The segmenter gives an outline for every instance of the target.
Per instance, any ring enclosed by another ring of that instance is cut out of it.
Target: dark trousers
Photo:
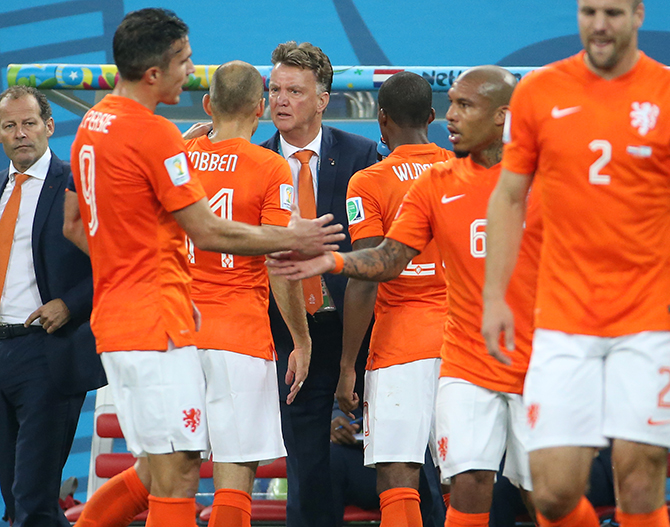
[[[13,527],[41,527],[70,526],[58,504],[62,470],[70,451],[85,393],[73,395],[64,395],[53,386],[44,355],[48,350],[49,337],[45,334],[36,333],[0,341],[0,486],[6,506],[6,515],[13,520]]]
[[[333,502],[330,472],[330,422],[335,389],[338,383],[342,336],[342,324],[336,312],[330,312],[307,317],[312,341],[312,354],[308,378],[292,404],[288,406],[285,401],[290,389],[284,381],[289,355],[293,348],[292,341],[284,324],[273,324],[273,334],[278,355],[277,363],[281,404],[282,431],[287,452],[287,473],[288,485],[287,508],[287,527],[335,527],[336,521]]]

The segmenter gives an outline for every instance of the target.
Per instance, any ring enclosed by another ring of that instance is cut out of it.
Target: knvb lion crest
[[[448,438],[446,437],[441,437],[438,442],[438,449],[440,458],[445,462],[446,458],[448,450]]]
[[[644,136],[655,127],[660,111],[658,106],[649,102],[645,102],[641,103],[637,102],[633,102],[630,114],[631,120],[631,126],[637,129],[640,135]]]
[[[527,421],[532,430],[536,425],[539,417],[540,407],[538,403],[532,403],[527,409]]]
[[[199,409],[192,408],[188,410],[183,410],[184,417],[183,419],[185,428],[190,428],[191,432],[195,432],[200,424],[201,420],[201,410]]]

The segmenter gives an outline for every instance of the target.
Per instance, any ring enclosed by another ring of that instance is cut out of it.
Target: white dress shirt
[[[296,195],[296,202],[298,202],[299,185],[298,184],[298,175],[301,165],[297,158],[292,155],[301,150],[311,150],[316,154],[311,157],[309,164],[312,174],[312,178],[314,189],[315,202],[318,201],[318,168],[320,164],[320,158],[322,135],[322,129],[320,128],[317,137],[302,149],[289,144],[280,134],[280,151],[284,158],[288,161],[291,171],[293,180],[293,184]]]
[[[37,203],[49,168],[52,155],[48,147],[45,154],[36,161],[30,168],[23,173],[30,176],[21,187],[21,199],[8,266],[4,287],[0,301],[0,323],[11,324],[23,324],[30,314],[40,307],[42,303],[36,280],[32,249],[32,232]],[[9,171],[9,179],[0,199],[0,216],[4,210],[15,185],[15,176],[18,172],[11,161]],[[33,325],[39,325],[39,321],[35,321]]]

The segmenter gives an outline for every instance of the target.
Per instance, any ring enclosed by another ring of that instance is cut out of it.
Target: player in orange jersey
[[[420,470],[433,426],[440,353],[446,310],[446,283],[437,247],[434,241],[413,259],[397,279],[379,285],[373,282],[349,279],[345,293],[343,347],[337,395],[341,411],[350,414],[360,403],[354,390],[356,379],[355,367],[356,359],[374,311],[375,317],[365,378],[364,415],[364,463],[377,469],[377,487],[382,507],[382,526],[387,524],[387,515],[398,516],[398,506],[411,510],[420,525],[419,492]],[[428,142],[428,126],[436,117],[432,104],[432,88],[420,75],[401,71],[383,83],[378,94],[378,119],[382,138],[393,152],[384,160],[354,174],[348,185],[347,200],[349,228],[354,250],[378,246],[382,242],[391,225],[405,194],[423,171],[434,164],[453,157],[453,153]]]
[[[268,276],[263,257],[242,257],[212,253],[192,248],[190,258],[193,281],[193,300],[202,312],[203,322],[196,339],[205,371],[208,426],[214,464],[214,484],[216,491],[209,526],[214,527],[250,527],[251,493],[258,461],[267,462],[287,454],[282,439],[275,354],[268,315]],[[213,76],[210,92],[203,100],[204,109],[213,119],[213,133],[187,142],[190,159],[208,195],[211,208],[220,216],[255,225],[287,225],[289,220],[293,196],[292,176],[287,161],[273,151],[249,143],[265,105],[262,77],[252,65],[238,61],[222,65]],[[292,385],[287,401],[290,405],[308,374],[311,346],[301,283],[274,276],[270,280],[274,296],[292,336],[295,348],[289,359],[289,372],[285,382]]]
[[[532,192],[529,217],[519,260],[514,273],[515,286],[508,298],[521,322],[516,344],[519,351],[510,365],[503,365],[488,355],[480,329],[486,248],[485,213],[489,196],[497,181],[501,168],[503,122],[516,79],[507,71],[494,65],[469,69],[460,76],[449,91],[451,105],[447,113],[448,128],[457,158],[434,166],[423,173],[405,197],[398,217],[380,246],[345,254],[329,253],[305,261],[292,261],[290,253],[268,263],[277,272],[295,279],[317,272],[340,272],[355,278],[382,281],[397,277],[409,262],[434,238],[444,263],[448,289],[448,315],[444,336],[436,417],[437,425],[437,447],[443,483],[451,479],[451,500],[446,523],[448,527],[467,525],[481,527],[488,525],[493,482],[503,454],[507,452],[505,473],[514,482],[530,491],[530,475],[522,442],[525,428],[521,397],[524,377],[530,353],[535,285],[541,235],[539,213]]]
[[[250,225],[215,217],[208,205],[201,183],[192,175],[184,144],[177,127],[153,113],[158,103],[176,104],[188,75],[193,72],[187,26],[174,13],[161,9],[145,9],[127,14],[114,35],[114,57],[121,76],[112,95],[107,96],[84,116],[72,148],[73,171],[81,217],[86,228],[94,279],[94,299],[92,326],[114,398],[123,432],[131,452],[148,457],[151,478],[147,526],[193,525],[201,453],[207,446],[204,378],[194,338],[199,316],[191,303],[184,230],[199,248],[246,255],[262,254],[277,247],[298,246],[310,253],[320,251],[326,243],[342,238],[338,226],[323,228],[328,216],[312,222],[293,217],[288,228]],[[119,477],[120,495],[129,496],[143,484],[136,471]],[[76,218],[77,210],[69,198],[67,216]]]
[[[524,393],[531,431],[528,443],[538,515],[542,526],[597,526],[598,518],[584,497],[594,450],[613,440],[613,460],[619,507],[618,516],[621,527],[669,525],[665,501],[667,449],[670,445],[670,142],[670,72],[638,50],[637,36],[644,17],[644,5],[638,0],[578,0],[578,25],[585,51],[535,72],[522,81],[512,101],[500,181],[490,203],[485,315],[482,326],[490,352],[505,361],[510,358],[498,349],[501,330],[509,341],[514,333],[514,322],[503,299],[523,227],[526,191],[534,180],[539,180],[545,231],[538,285],[533,352]]]

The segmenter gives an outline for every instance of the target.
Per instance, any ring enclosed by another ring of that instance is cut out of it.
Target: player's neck
[[[631,45],[631,49],[624,54],[614,67],[606,69],[596,67],[590,60],[587,53],[583,56],[588,69],[595,74],[606,80],[611,80],[621,76],[627,73],[635,67],[641,55],[639,49],[635,46]]]
[[[427,133],[427,130],[423,129],[399,129],[397,134],[389,135],[388,140],[388,147],[392,152],[396,147],[404,145],[421,144],[430,144]]]
[[[498,139],[479,152],[470,152],[470,156],[473,162],[488,169],[500,162],[502,158],[503,146],[502,139]]]
[[[148,109],[153,113],[154,112],[159,101],[157,97],[139,81],[127,81],[120,78],[112,93],[115,95],[128,98],[137,102]]]
[[[213,120],[213,127],[212,132],[209,138],[212,143],[223,141],[236,138],[241,138],[250,141],[254,131],[256,120],[254,119],[249,120],[243,119],[222,119],[214,117]]]

